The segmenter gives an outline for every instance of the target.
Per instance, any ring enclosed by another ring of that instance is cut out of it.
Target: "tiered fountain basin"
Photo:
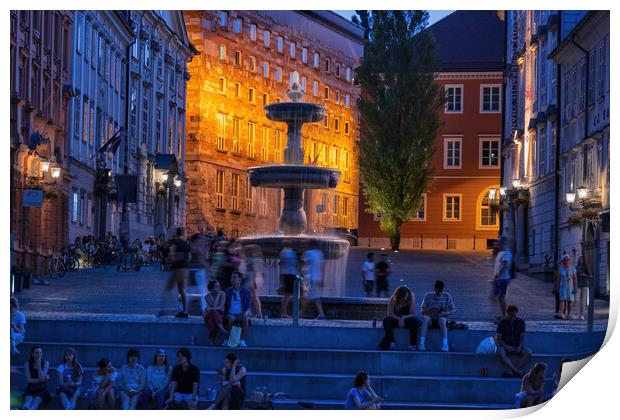
[[[264,108],[266,110],[268,119],[274,121],[291,123],[292,122],[318,122],[323,120],[325,115],[326,109],[323,105],[313,103],[293,102],[279,102],[266,105]]]
[[[301,234],[302,235],[273,235],[249,236],[238,239],[238,241],[242,246],[255,244],[260,247],[264,258],[273,259],[279,258],[280,251],[287,245],[300,254],[309,249],[319,249],[323,252],[325,260],[335,260],[340,259],[348,255],[349,242],[341,238],[329,236],[317,236]]]
[[[252,167],[248,169],[250,181],[251,185],[255,187],[278,188],[278,189],[291,188],[314,189],[331,189],[336,188],[339,179],[340,173],[337,169],[302,165],[275,165],[271,166]]]

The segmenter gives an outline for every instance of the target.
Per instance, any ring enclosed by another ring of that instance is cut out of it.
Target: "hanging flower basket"
[[[583,218],[581,214],[579,213],[575,214],[574,214],[568,217],[568,222],[570,225],[574,225],[579,224],[582,222]]]
[[[590,208],[586,208],[588,209],[584,209],[581,213],[583,219],[592,221],[593,220],[598,220],[600,217],[599,211],[595,209]]]
[[[49,201],[53,201],[57,199],[58,197],[58,195],[56,191],[50,190],[44,192],[44,199]]]

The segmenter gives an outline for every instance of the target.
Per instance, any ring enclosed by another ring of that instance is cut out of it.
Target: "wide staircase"
[[[313,403],[319,409],[341,409],[356,372],[362,370],[369,371],[374,390],[385,399],[384,408],[411,409],[502,409],[514,407],[515,396],[520,390],[520,379],[502,378],[502,368],[495,355],[476,355],[475,350],[480,340],[495,334],[491,331],[458,330],[450,333],[451,353],[439,353],[440,339],[438,331],[429,331],[426,352],[392,351],[378,351],[377,346],[383,335],[382,328],[370,328],[264,325],[260,322],[251,327],[247,342],[250,347],[234,349],[248,371],[247,386],[248,409],[252,391],[263,386],[272,392],[285,392],[290,398],[275,401],[276,408],[291,409],[301,408],[299,402]],[[83,388],[92,388],[92,376],[97,361],[104,357],[112,361],[117,368],[124,363],[127,351],[131,348],[139,349],[143,366],[150,364],[156,349],[164,348],[172,363],[176,363],[176,349],[187,346],[192,352],[192,362],[201,369],[199,409],[209,404],[208,389],[218,387],[215,370],[223,366],[224,356],[233,349],[207,346],[206,328],[201,323],[171,320],[136,322],[111,318],[106,320],[44,320],[30,319],[27,325],[27,341],[20,346],[21,354],[12,358],[11,387],[15,392],[24,388],[23,364],[27,360],[30,346],[36,343],[43,347],[45,359],[50,362],[50,389],[53,395],[58,380],[55,369],[62,360],[64,348],[74,347],[85,370]],[[534,354],[527,368],[540,361],[548,365],[546,390],[550,390],[551,378],[563,356],[575,360],[587,357],[599,349],[604,339],[604,333],[535,333],[527,333],[526,344]],[[87,408],[94,402],[91,391],[79,401],[78,408]],[[398,347],[402,349],[409,343],[404,330],[397,332]],[[46,408],[61,408],[58,399],[54,398]]]

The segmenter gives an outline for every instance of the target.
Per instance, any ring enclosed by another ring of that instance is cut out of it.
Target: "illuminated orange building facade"
[[[341,171],[340,182],[334,191],[306,191],[305,208],[308,220],[308,230],[320,231],[327,227],[357,228],[359,176],[356,163],[358,154],[356,147],[358,123],[355,105],[360,90],[353,82],[353,70],[358,64],[363,52],[363,31],[358,27],[331,12],[256,11],[186,11],[184,17],[190,40],[200,52],[188,65],[191,77],[187,87],[187,118],[186,163],[188,196],[186,224],[190,232],[211,229],[223,229],[228,236],[234,238],[248,234],[273,232],[277,229],[283,192],[249,187],[247,168],[283,162],[287,125],[267,120],[263,106],[269,103],[287,100],[285,95],[294,71],[298,72],[301,85],[306,94],[302,101],[322,103],[327,109],[326,119],[321,123],[305,125],[302,132],[306,163],[335,168]]]
[[[436,38],[440,70],[434,80],[445,90],[447,102],[441,112],[444,125],[437,139],[433,165],[435,169],[435,178],[430,190],[424,194],[424,204],[414,218],[405,222],[401,229],[401,248],[436,249],[486,250],[498,236],[499,218],[489,194],[490,189],[499,189],[500,179],[500,151],[502,122],[502,54],[504,43],[504,26],[491,11],[457,11],[428,28]],[[359,246],[389,247],[389,237],[379,229],[380,216],[366,213],[366,203],[362,200],[360,205],[359,234]]]

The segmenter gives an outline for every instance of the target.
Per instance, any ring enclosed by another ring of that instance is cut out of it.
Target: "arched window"
[[[488,190],[483,197],[480,203],[480,226],[488,227],[497,226],[498,224],[498,214],[497,207],[493,206],[489,196]]]

